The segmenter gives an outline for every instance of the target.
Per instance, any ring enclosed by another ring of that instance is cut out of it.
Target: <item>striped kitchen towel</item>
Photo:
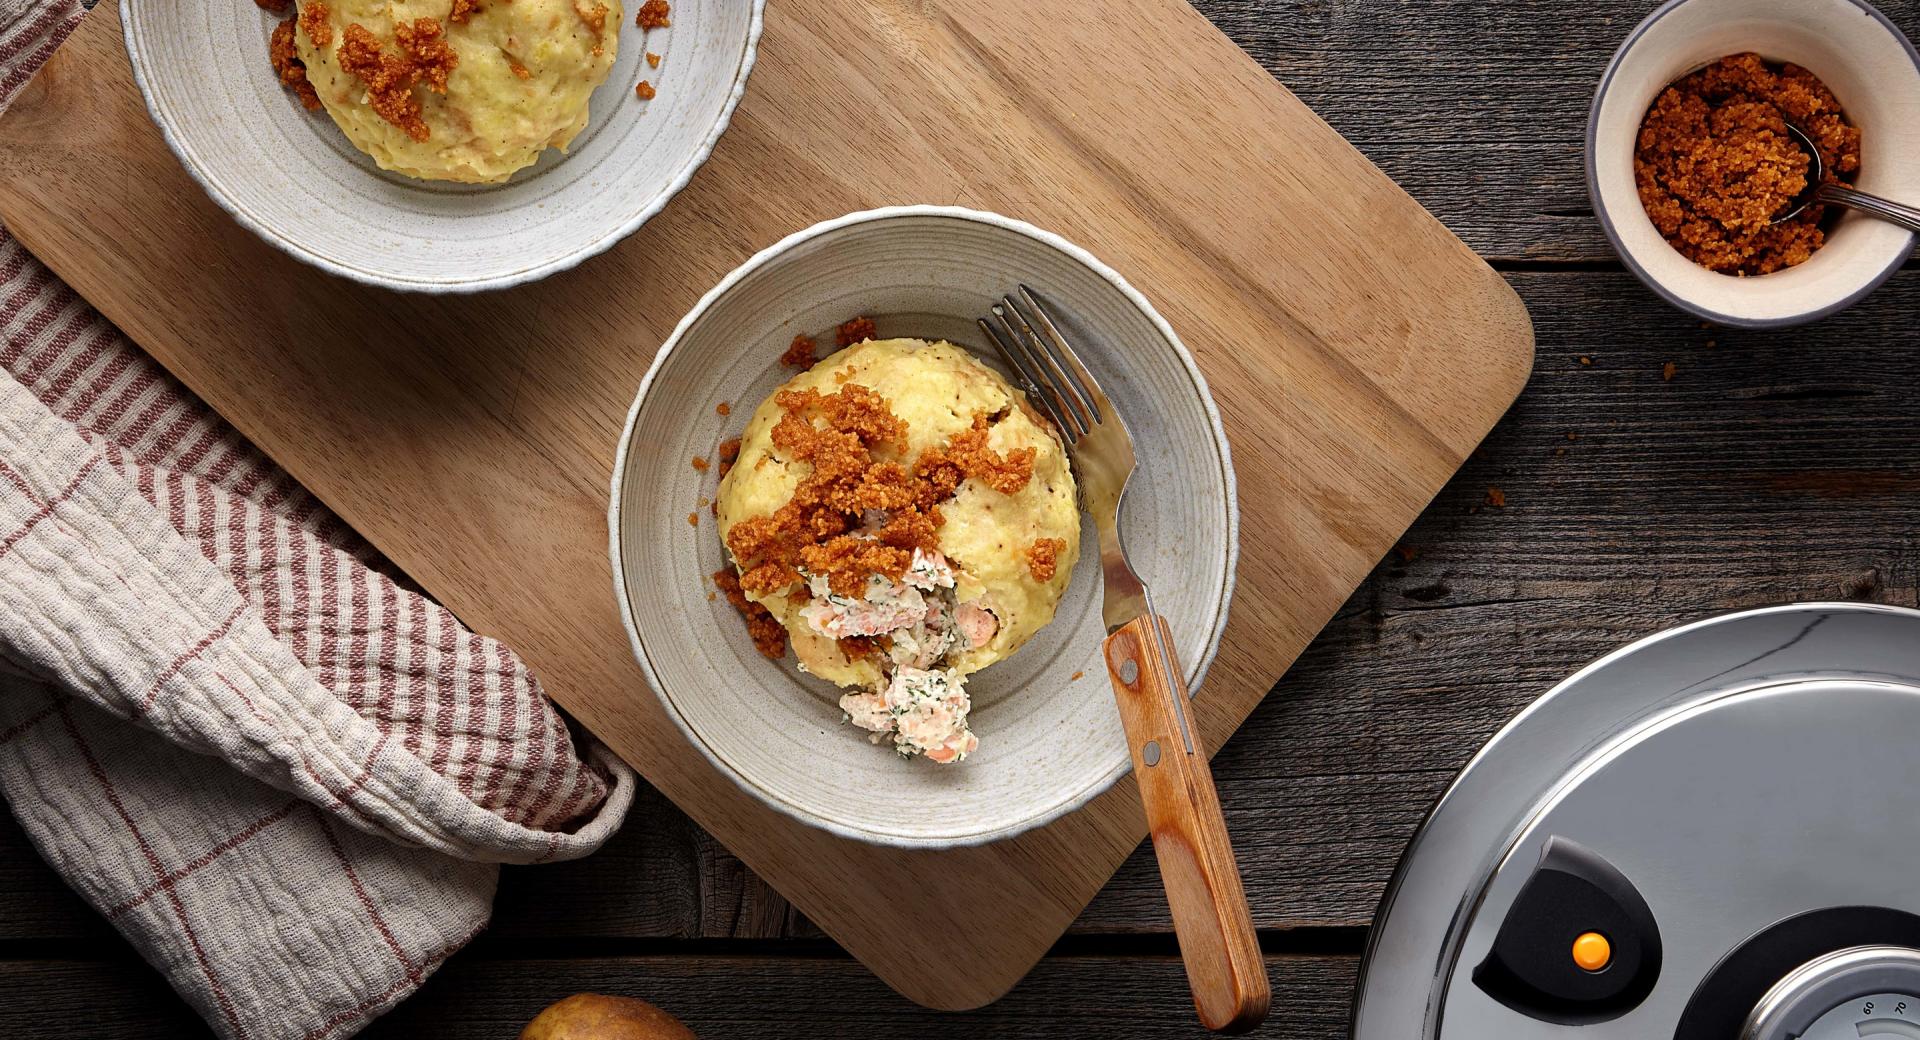
[[[619,826],[633,795],[633,773],[597,745],[579,746],[516,655],[414,591],[319,503],[173,380],[0,228],[0,790],[40,852],[154,964],[223,1037],[321,1039],[349,1035],[406,995],[486,923],[500,862],[534,863],[589,854]],[[0,110],[85,14],[79,0],[0,0]]]

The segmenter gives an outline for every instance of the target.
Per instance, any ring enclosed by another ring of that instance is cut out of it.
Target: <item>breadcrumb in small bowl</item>
[[[1793,194],[1811,168],[1797,148],[1783,148],[1782,119],[1808,133],[1825,155],[1827,172],[1866,191],[1920,203],[1920,54],[1900,30],[1864,0],[1669,0],[1647,17],[1622,44],[1603,77],[1592,105],[1586,140],[1586,173],[1595,215],[1626,266],[1666,302],[1714,323],[1736,327],[1771,328],[1809,323],[1857,303],[1893,274],[1911,253],[1916,236],[1887,222],[1831,210],[1788,225],[1768,226],[1765,213]]]

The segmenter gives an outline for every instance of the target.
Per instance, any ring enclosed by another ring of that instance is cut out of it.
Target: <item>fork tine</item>
[[[1030,357],[1022,359],[1025,350],[1008,341],[1008,334],[1004,334],[983,317],[977,322],[1012,370],[1028,397],[1039,404],[1060,432],[1070,443],[1077,438],[1077,431],[1063,421],[1049,393],[1042,390],[1031,370],[1034,363]],[[1004,316],[996,315],[1001,324],[1005,325]]]
[[[1066,403],[1066,410],[1072,412],[1075,420],[1083,432],[1090,433],[1096,424],[1095,409],[1081,393],[1046,344],[1034,330],[1028,318],[1010,295],[1002,300],[1005,310],[1018,324],[1017,328],[1022,337],[1022,345],[1032,354],[1038,357],[1053,389]]]
[[[1096,422],[1104,422],[1117,414],[1109,399],[1090,372],[1059,331],[1051,316],[1030,288],[1023,284],[1019,288],[1019,293],[1028,305],[1042,334],[1041,345],[1047,349],[1050,359],[1064,364],[1082,398],[1093,405],[1090,409]]]
[[[1091,429],[1068,404],[1068,400],[1059,384],[1048,374],[1033,343],[1021,335],[1015,323],[1017,315],[1009,316],[1004,300],[990,308],[1004,340],[1040,389],[1048,406],[1050,415],[1069,444],[1075,443]]]

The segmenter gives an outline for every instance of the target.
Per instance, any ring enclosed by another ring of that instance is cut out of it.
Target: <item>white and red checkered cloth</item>
[[[334,516],[164,372],[0,228],[0,788],[40,852],[156,966],[225,1038],[335,1038],[348,1035],[405,996],[486,923],[500,862],[531,863],[589,854],[618,827],[633,796],[633,773],[595,744],[583,755],[521,661],[403,584]],[[85,14],[79,0],[0,0],[0,109]]]

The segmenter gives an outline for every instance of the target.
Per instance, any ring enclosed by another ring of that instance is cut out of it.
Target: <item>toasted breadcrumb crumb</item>
[[[299,26],[306,33],[311,43],[317,47],[327,47],[333,42],[334,32],[329,18],[331,13],[328,5],[320,0],[310,0],[299,11]]]
[[[1066,547],[1066,540],[1057,538],[1042,538],[1035,541],[1025,552],[1029,570],[1034,580],[1044,583],[1052,580],[1057,573],[1059,555]]]
[[[449,74],[457,66],[458,56],[446,43],[441,24],[430,18],[420,18],[410,22],[397,22],[394,27],[398,54],[386,55],[378,39],[363,25],[356,23],[348,25],[337,57],[342,70],[365,81],[369,103],[375,112],[417,141],[429,140],[430,132],[422,116],[422,105],[412,90],[417,84],[445,94]]]
[[[795,336],[786,350],[779,358],[781,365],[803,369],[810,368],[816,363],[815,353],[815,342],[811,337],[801,334]]]
[[[574,0],[573,8],[577,16],[586,27],[597,36],[604,31],[610,10],[605,3],[596,3],[589,5],[581,0]]]
[[[1664,381],[1670,381],[1677,375],[1678,367],[1675,362],[1670,361],[1664,364],[1662,371],[1662,377]]]
[[[661,55],[648,51],[645,55],[645,59],[649,68],[658,68],[661,62]]]
[[[645,0],[636,13],[636,25],[644,30],[670,27],[670,6],[667,0]]]
[[[290,17],[275,26],[269,41],[269,58],[281,83],[295,94],[305,109],[312,111],[322,108],[321,100],[308,78],[304,64],[298,57],[295,39],[295,17]]]
[[[444,37],[444,26],[430,18],[419,18],[410,23],[398,22],[393,26],[397,42],[411,64],[418,82],[437,93],[446,94],[450,74],[457,67],[458,57]]]
[[[692,511],[687,516],[687,520],[690,526],[697,527],[699,526],[699,519],[697,511]]]
[[[722,417],[728,417],[731,413],[731,406],[729,402],[723,401],[717,403],[716,408],[716,413]]]
[[[875,323],[869,318],[860,315],[840,325],[836,331],[836,345],[842,348],[873,339],[876,333]]]
[[[1484,501],[1486,505],[1496,508],[1506,508],[1506,497],[1503,491],[1497,487],[1488,487]]]
[[[481,9],[477,0],[453,0],[448,19],[451,23],[463,24],[467,23],[473,14],[478,13]]]
[[[275,14],[284,14],[288,11],[291,0],[255,0],[256,5],[260,8]]]
[[[702,456],[694,456],[691,460],[692,469],[703,473],[708,471],[710,464],[708,459]]]
[[[652,100],[657,96],[657,92],[648,81],[643,79],[636,86],[635,90],[636,96],[642,100]]]
[[[711,576],[716,587],[732,606],[743,615],[754,646],[763,657],[779,661],[786,653],[788,637],[785,628],[766,607],[747,598],[743,590],[739,576],[731,568],[723,568]]]
[[[530,70],[513,57],[509,56],[506,59],[510,71],[517,79],[526,80],[530,79],[532,74]]]
[[[1002,456],[987,446],[990,430],[989,418],[984,414],[975,416],[970,429],[954,436],[945,449],[934,449],[922,454],[915,471],[924,476],[933,486],[946,489],[941,498],[949,497],[961,481],[968,478],[977,479],[1000,493],[1010,495],[1021,491],[1031,479],[1037,450],[1031,446],[1019,448]]]

